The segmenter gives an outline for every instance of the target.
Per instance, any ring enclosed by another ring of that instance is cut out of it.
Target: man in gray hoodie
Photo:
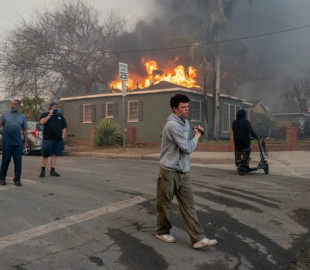
[[[177,94],[170,99],[170,106],[173,112],[169,116],[166,124],[163,130],[160,157],[160,163],[161,167],[158,180],[157,189],[157,227],[156,238],[169,243],[176,242],[176,239],[169,233],[172,226],[169,219],[171,209],[171,205],[174,195],[177,197],[179,205],[193,248],[200,248],[213,245],[218,242],[214,239],[210,239],[206,238],[202,227],[198,220],[194,204],[190,175],[190,155],[195,149],[199,139],[204,132],[203,128],[199,125],[194,127],[194,137],[190,140],[190,127],[187,119],[189,111],[189,98],[181,94]]]

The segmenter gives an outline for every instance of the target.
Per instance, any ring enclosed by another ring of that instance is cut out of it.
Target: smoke
[[[116,54],[118,59],[129,63],[129,72],[141,76],[147,75],[143,62],[151,59],[157,61],[159,68],[174,67],[180,64],[185,65],[188,49],[164,49],[167,48],[176,47],[180,45],[179,38],[181,38],[184,33],[180,27],[172,23],[173,19],[179,14],[173,6],[173,1],[159,0],[155,0],[152,9],[152,17],[138,22],[135,26],[134,31],[127,32],[116,38],[114,42],[114,51],[123,53]]]
[[[286,29],[291,29],[310,24],[308,13],[310,9],[310,0],[265,0],[263,1],[237,1],[228,24],[227,31],[221,35],[221,40],[226,40],[247,37],[252,37],[222,44],[222,59],[221,63],[222,77],[222,91],[249,100],[261,100],[273,111],[280,110],[282,104],[280,97],[284,86],[283,82],[287,76],[301,76],[310,66],[310,54],[308,50],[310,43],[310,27],[292,31],[282,31]],[[116,51],[136,51],[134,52],[118,54],[118,58],[129,63],[129,71],[141,76],[147,75],[141,59],[153,59],[157,61],[160,67],[175,66],[179,64],[186,65],[192,65],[197,68],[202,61],[189,62],[189,49],[157,50],[151,50],[157,48],[169,48],[184,45],[189,45],[181,25],[172,23],[178,15],[195,12],[194,5],[188,5],[181,9],[176,9],[174,5],[177,1],[155,0],[152,9],[152,16],[145,20],[138,22],[135,26],[134,31],[125,33],[115,40]],[[224,80],[233,72],[238,75],[239,80],[233,82]],[[272,32],[280,32],[272,35],[256,36]],[[202,86],[202,77],[198,77],[199,82]]]
[[[250,62],[252,66],[257,67],[257,72],[265,75],[256,81],[248,82],[242,85],[238,90],[238,95],[250,100],[261,100],[274,111],[281,109],[281,94],[283,90],[285,78],[289,76],[299,77],[310,68],[310,55],[308,51],[310,40],[310,27],[297,30],[282,32],[277,34],[269,35],[243,40],[242,43],[247,47],[247,58]],[[244,1],[238,1],[234,11],[234,15],[231,21],[229,37],[245,37],[291,29],[310,24],[310,20],[308,14],[310,7],[310,2],[306,0],[275,0],[269,1],[254,1],[250,4],[245,4]]]

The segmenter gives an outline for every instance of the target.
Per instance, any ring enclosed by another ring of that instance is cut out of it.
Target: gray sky
[[[0,33],[3,34],[3,32],[12,28],[18,24],[22,19],[30,20],[35,11],[42,11],[46,9],[50,10],[55,8],[60,2],[60,0],[0,0]],[[153,0],[84,0],[84,2],[90,3],[94,7],[98,9],[101,13],[112,10],[117,11],[123,16],[133,23],[141,19],[145,19],[149,18],[152,13],[152,8]]]
[[[253,65],[261,58],[263,59],[262,66],[267,67],[274,73],[271,80],[267,80],[262,84],[251,85],[247,83],[240,91],[240,96],[249,100],[260,99],[270,104],[279,103],[279,96],[282,90],[282,80],[289,75],[299,76],[307,70],[310,70],[310,27],[295,31],[287,32],[281,34],[250,39],[241,41],[247,48],[249,60],[253,59]],[[272,32],[308,25],[310,25],[310,18],[309,14],[310,6],[310,0],[253,0],[251,4],[244,0],[239,0],[233,13],[234,18],[227,34],[228,39]],[[83,0],[103,13],[107,12],[111,10],[117,11],[132,24],[140,20],[146,20],[150,21],[155,17],[169,18],[172,17],[173,9],[167,4],[168,0]],[[0,38],[4,35],[6,31],[15,27],[22,19],[31,20],[35,11],[51,10],[58,6],[60,0],[0,0]],[[156,23],[154,23],[154,32],[156,27],[158,28]],[[160,3],[163,7],[158,7]]]
[[[5,37],[6,32],[17,26],[23,19],[30,20],[35,13],[35,11],[42,12],[47,9],[52,10],[59,6],[60,0],[0,0],[0,38]],[[129,24],[133,25],[140,20],[148,20],[152,18],[152,13],[154,13],[154,9],[153,0],[83,0],[100,11],[101,14],[112,10],[117,12],[128,20]],[[0,78],[0,99],[3,99],[2,91],[5,91]]]

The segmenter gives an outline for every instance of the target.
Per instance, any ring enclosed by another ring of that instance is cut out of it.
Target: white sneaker
[[[175,237],[170,234],[164,234],[162,235],[156,234],[156,238],[168,243],[172,243],[176,242],[176,241]]]
[[[193,243],[193,248],[196,249],[201,248],[207,246],[211,246],[216,244],[219,242],[217,241],[218,240],[205,238],[200,241],[194,244]]]

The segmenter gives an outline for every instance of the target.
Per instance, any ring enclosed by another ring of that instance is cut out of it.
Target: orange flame
[[[172,69],[159,70],[157,62],[154,60],[145,61],[143,58],[141,61],[144,65],[148,75],[143,78],[133,74],[129,73],[129,77],[126,85],[130,91],[131,90],[139,88],[141,89],[149,87],[153,84],[157,84],[160,82],[165,81],[170,82],[177,85],[182,86],[189,88],[201,88],[196,82],[197,70],[191,66],[189,66],[187,72],[184,66],[179,65]],[[111,82],[109,86],[113,89],[121,89],[121,81],[116,81]],[[175,58],[178,59],[178,57]]]

